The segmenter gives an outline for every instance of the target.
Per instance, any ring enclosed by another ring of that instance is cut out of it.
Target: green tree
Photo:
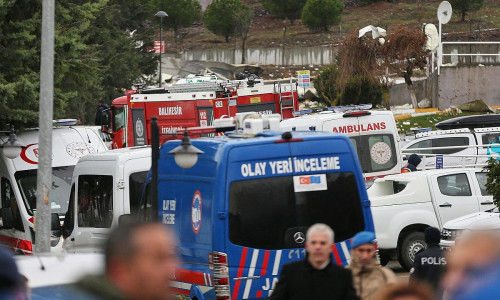
[[[250,27],[253,16],[253,13],[251,9],[243,4],[240,0],[214,0],[207,8],[204,14],[203,19],[204,26],[213,33],[224,37],[227,44],[229,41],[229,37],[234,36],[240,33],[245,33],[245,41]]]
[[[314,81],[314,86],[319,96],[320,100],[329,106],[337,105],[337,99],[339,92],[338,83],[337,83],[339,72],[338,64],[331,64],[320,71],[318,75]]]
[[[156,10],[160,10],[165,11],[168,15],[168,17],[163,18],[163,25],[173,30],[175,35],[176,41],[181,39],[180,33],[180,29],[192,26],[193,23],[201,18],[201,6],[198,0],[151,0]],[[159,25],[160,20],[158,20]]]
[[[487,164],[484,169],[488,171],[487,176],[487,181],[485,185],[486,190],[489,194],[493,196],[493,200],[496,206],[500,208],[500,160],[496,159],[489,159]]]
[[[342,14],[344,7],[343,3],[339,0],[308,0],[304,7],[302,11],[302,21],[304,25],[312,31],[328,31],[331,26],[339,24],[341,19]]]
[[[382,91],[380,86],[375,83],[369,77],[362,75],[356,75],[348,80],[346,85],[341,95],[339,103],[340,105],[361,104],[372,104],[374,107],[382,102]]]
[[[147,4],[148,0],[133,1],[119,0],[58,0],[56,6],[54,73],[54,118],[71,117],[79,118],[88,123],[93,119],[97,100],[101,99],[108,100],[121,94],[121,88],[129,88],[141,75],[154,73],[156,66],[155,58],[145,49],[152,44],[152,38],[148,38],[147,29],[152,27],[143,17],[140,5]],[[15,1],[0,1],[0,127],[8,123],[18,126],[36,126],[38,121],[39,99],[41,8],[41,0],[32,1],[19,0]]]
[[[450,3],[452,7],[454,13],[462,15],[461,16],[461,21],[464,22],[465,20],[465,16],[468,12],[472,12],[477,11],[481,8],[483,4],[483,0],[450,0]]]
[[[283,20],[289,20],[293,26],[295,20],[301,18],[302,10],[307,0],[260,0],[260,1],[264,8],[272,14]]]

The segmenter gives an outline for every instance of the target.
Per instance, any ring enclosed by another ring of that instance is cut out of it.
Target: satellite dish
[[[431,51],[435,51],[437,48],[439,44],[439,34],[437,29],[435,25],[433,24],[426,24],[424,27],[424,32],[427,36],[426,49]]]
[[[450,21],[452,13],[452,8],[451,4],[447,1],[442,1],[439,6],[438,8],[437,15],[438,19],[441,24],[446,24]]]

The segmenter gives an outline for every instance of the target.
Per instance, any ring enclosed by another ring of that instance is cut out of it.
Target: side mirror
[[[120,215],[118,219],[118,226],[122,226],[128,224],[130,224],[136,222],[135,218],[130,214],[122,214],[124,215]]]
[[[408,160],[408,156],[406,154],[402,154],[402,159],[403,161],[407,161]]]
[[[51,213],[51,235],[50,237],[51,247],[55,247],[59,242],[61,238],[62,232],[62,228],[60,223],[59,216],[57,213]]]
[[[14,228],[14,218],[13,213],[10,207],[4,207],[6,208],[1,208],[0,211],[1,224],[0,229],[10,229]]]
[[[60,222],[59,215],[56,213],[51,213],[51,229],[52,235],[59,237],[61,236],[62,228]]]

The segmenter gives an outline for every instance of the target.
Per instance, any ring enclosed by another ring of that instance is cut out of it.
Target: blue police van
[[[316,132],[300,132],[286,133],[270,131],[250,136],[236,134],[219,137],[204,137],[192,140],[192,145],[203,151],[195,166],[189,169],[182,169],[176,164],[170,151],[179,145],[179,141],[169,141],[161,147],[158,168],[158,207],[152,207],[150,202],[146,204],[146,215],[157,214],[159,221],[174,229],[179,239],[179,251],[183,264],[176,270],[173,292],[190,299],[256,299],[269,297],[277,281],[282,266],[287,263],[305,258],[304,240],[308,227],[316,223],[326,223],[335,231],[335,243],[332,249],[332,256],[337,264],[346,265],[350,258],[350,239],[361,230],[375,231],[362,173],[356,153],[349,139],[345,135]]]

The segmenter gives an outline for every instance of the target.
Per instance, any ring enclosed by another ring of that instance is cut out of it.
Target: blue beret
[[[364,244],[374,244],[375,242],[375,233],[366,231],[361,231],[354,236],[351,243],[351,248],[354,248]]]

